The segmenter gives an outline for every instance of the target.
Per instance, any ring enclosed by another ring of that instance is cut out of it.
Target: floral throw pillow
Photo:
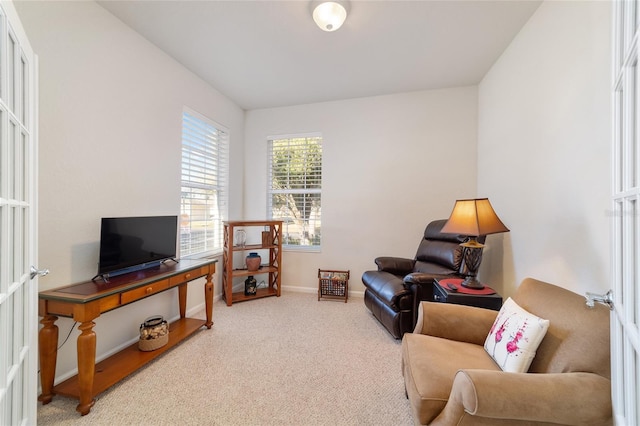
[[[527,372],[536,353],[537,348],[547,332],[549,325],[549,321],[538,317],[526,311],[509,297],[503,305],[485,341],[484,348],[504,372]]]

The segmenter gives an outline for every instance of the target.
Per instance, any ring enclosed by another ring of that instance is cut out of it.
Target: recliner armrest
[[[580,372],[549,374],[519,373],[508,373],[500,371],[478,370],[459,370],[455,377],[447,406],[432,424],[468,424],[459,420],[464,416],[472,415],[485,418],[542,422],[569,425],[607,425],[612,423],[611,384],[610,380],[597,374]]]
[[[402,276],[412,272],[415,264],[415,260],[411,259],[395,257],[379,257],[375,259],[376,266],[378,266],[378,270],[388,272],[397,275]]]
[[[406,275],[403,280],[404,283],[409,285],[413,284],[424,285],[433,285],[436,275],[432,274],[417,272],[413,272]]]
[[[423,301],[419,304],[417,321],[413,333],[429,335],[446,339],[483,345],[498,313],[497,311],[476,307],[455,304]]]

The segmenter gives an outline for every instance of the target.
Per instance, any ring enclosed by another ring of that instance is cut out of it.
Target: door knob
[[[585,298],[586,296],[586,303],[589,308],[593,308],[595,306],[595,302],[599,302],[608,306],[610,310],[613,310],[613,302],[612,291],[610,290],[603,295],[587,292]]]
[[[45,276],[49,274],[49,269],[46,269],[38,270],[36,267],[32,266],[30,268],[30,279],[34,279],[37,276]]]

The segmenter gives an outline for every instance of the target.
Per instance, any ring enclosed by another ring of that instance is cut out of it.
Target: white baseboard
[[[299,286],[283,285],[282,288],[283,291],[287,291],[300,293],[311,294],[317,294],[318,290],[317,288],[305,287]],[[349,297],[364,298],[364,291],[357,291],[349,290]],[[233,291],[241,291],[245,288],[239,286],[235,288],[234,287]],[[214,301],[220,300],[221,296],[222,295],[217,295]],[[202,305],[201,309],[204,309],[204,305]]]
[[[288,291],[301,293],[314,294],[318,294],[318,289],[316,288],[305,287],[295,286],[283,286],[282,289],[284,291]],[[364,298],[364,291],[349,291],[349,297]]]

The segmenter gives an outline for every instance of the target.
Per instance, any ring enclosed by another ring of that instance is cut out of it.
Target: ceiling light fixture
[[[317,25],[323,30],[329,32],[335,31],[341,27],[347,17],[348,7],[348,1],[344,0],[332,0],[330,1],[320,0],[311,2],[312,16]]]

